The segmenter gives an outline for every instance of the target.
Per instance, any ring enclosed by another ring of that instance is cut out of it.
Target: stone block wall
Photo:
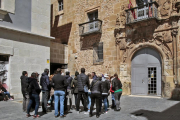
[[[175,6],[176,1],[162,0],[156,0],[159,5],[158,12],[158,19],[145,22],[138,22],[130,26],[126,25],[126,14],[125,10],[128,9],[128,0],[73,0],[69,2],[64,1],[64,10],[60,12],[58,10],[58,0],[52,0],[52,27],[59,27],[64,25],[68,23],[72,23],[72,25],[68,40],[68,68],[71,72],[73,74],[76,70],[80,71],[81,66],[85,68],[87,73],[92,72],[101,73],[107,73],[111,75],[117,72],[123,84],[123,88],[124,94],[131,94],[131,59],[135,52],[140,49],[144,47],[150,47],[156,49],[162,57],[162,96],[169,97],[172,95],[172,91],[176,88],[175,81],[175,76],[180,74],[179,65],[175,66],[176,62],[175,57],[176,51],[179,55],[179,33],[177,33],[179,25],[179,20],[178,22],[179,15]],[[83,23],[88,22],[88,15],[86,14],[98,10],[98,19],[102,20],[102,34],[92,34],[88,36],[79,37],[79,24]],[[104,59],[102,64],[93,64],[93,49],[92,45],[97,42],[103,42],[103,55]],[[174,43],[173,43],[176,39],[178,42],[178,51],[175,50]],[[135,8],[136,5],[135,0],[131,2]],[[178,73],[174,72],[176,71],[175,67],[178,67]],[[179,57],[177,56],[179,64]],[[74,57],[77,56],[77,59]]]
[[[21,90],[21,83],[20,76],[22,75],[22,71],[28,71],[28,76],[30,76],[32,72],[37,72],[41,75],[43,72],[45,68],[50,68],[49,63],[47,63],[47,60],[50,59],[50,38],[40,37],[32,34],[28,34],[16,31],[9,30],[1,28],[0,29],[0,48],[4,48],[5,49],[0,49],[0,54],[9,55],[9,61],[8,78],[6,82],[6,83],[9,88],[10,93],[16,97],[14,98],[18,98],[22,97]],[[3,51],[6,50],[7,48],[7,51]]]
[[[68,46],[60,43],[54,42],[51,41],[50,50],[50,59],[51,63],[55,63],[66,64],[68,63]]]
[[[92,72],[94,71],[99,74],[106,73],[113,75],[115,73],[119,71],[119,69],[117,63],[117,52],[115,44],[114,30],[116,26],[116,19],[117,15],[120,11],[122,3],[124,5],[124,1],[120,0],[104,1],[98,0],[93,0],[89,1],[85,0],[73,0],[69,2],[65,1],[64,2],[64,10],[61,12],[58,11],[58,2],[55,0],[53,0],[52,3],[53,10],[52,27],[59,27],[72,22],[72,25],[69,37],[68,44],[68,68],[71,72],[73,74],[77,69],[79,72],[81,67],[85,67],[86,71],[88,72]],[[87,14],[90,12],[94,11],[98,9],[98,19],[99,19],[103,21],[102,26],[102,34],[100,35],[90,35],[82,39],[79,35],[79,28],[78,24],[85,23],[83,22],[88,22],[88,18]],[[96,65],[93,64],[93,54],[92,41],[94,42],[95,39],[98,39],[95,41],[99,42],[103,42],[104,52],[104,61],[102,64]],[[78,56],[76,60],[74,56]]]

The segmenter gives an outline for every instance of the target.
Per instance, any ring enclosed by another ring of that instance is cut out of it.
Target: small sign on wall
[[[47,61],[48,65],[50,62],[50,60],[48,58]]]

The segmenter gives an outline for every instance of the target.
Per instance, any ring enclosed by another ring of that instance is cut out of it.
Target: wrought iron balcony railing
[[[79,24],[79,35],[82,36],[88,35],[92,33],[101,33],[102,27],[102,21],[98,19],[91,21],[85,23]]]
[[[128,24],[140,21],[145,20],[152,18],[158,18],[158,6],[159,6],[157,2],[156,1],[140,6],[136,7],[126,10],[126,15],[127,13],[126,18],[126,24]]]

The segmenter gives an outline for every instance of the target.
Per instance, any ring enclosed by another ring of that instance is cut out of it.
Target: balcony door
[[[144,6],[150,2],[152,2],[152,0],[136,0],[137,8],[138,6],[137,13],[137,19],[141,19],[148,18],[148,8],[149,10],[148,5],[146,6]]]
[[[98,21],[94,21],[98,19],[98,11],[96,11],[88,14],[89,22],[90,22],[88,26],[89,26],[89,32],[95,31],[98,30]],[[91,21],[92,21],[92,22],[91,23]]]

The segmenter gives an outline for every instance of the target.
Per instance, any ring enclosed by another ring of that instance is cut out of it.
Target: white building
[[[50,40],[55,39],[52,37],[50,37],[50,14],[51,0],[0,0],[0,81],[4,82],[8,87],[8,89],[12,95],[16,98],[21,97],[21,84],[20,77],[23,71],[28,71],[29,77],[32,72],[36,71],[39,73],[43,72],[45,68],[50,68]]]

